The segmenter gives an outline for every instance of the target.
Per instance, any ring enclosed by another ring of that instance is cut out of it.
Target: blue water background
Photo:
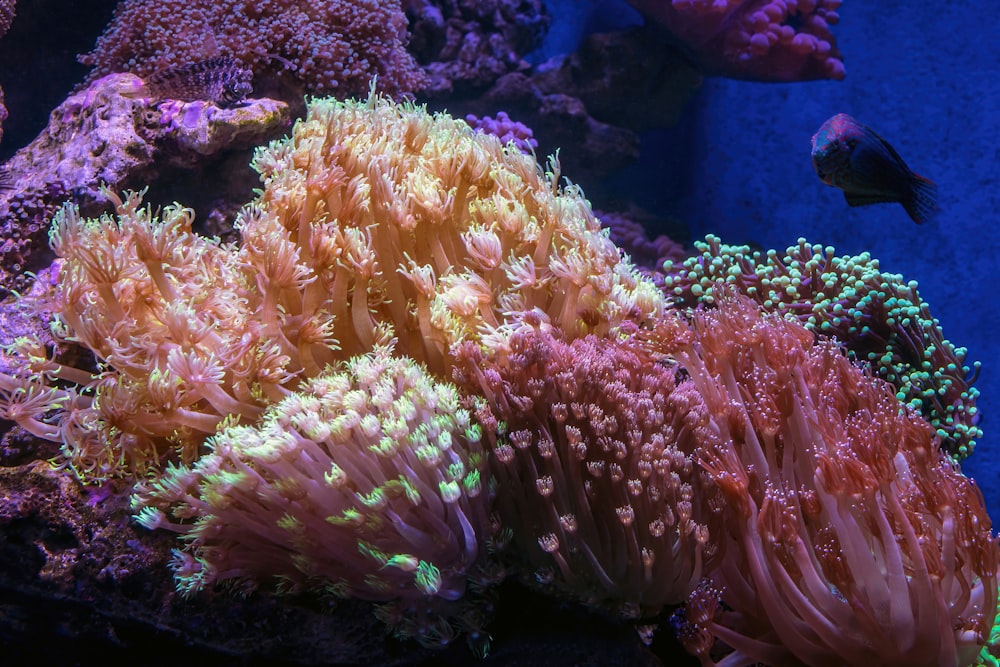
[[[695,238],[714,232],[730,243],[752,242],[766,248],[784,249],[800,238],[835,247],[838,254],[870,253],[880,260],[881,269],[918,281],[920,294],[930,305],[948,339],[969,349],[967,361],[980,360],[983,366],[977,385],[985,435],[962,469],[982,486],[993,520],[1000,520],[1000,362],[1000,283],[998,279],[1000,171],[1000,50],[982,31],[993,15],[984,1],[918,3],[889,0],[862,2],[848,0],[840,9],[841,22],[834,30],[848,70],[845,81],[790,84],[766,84],[707,78],[680,127],[644,134],[642,162],[620,179],[649,210],[686,219]],[[810,164],[810,137],[825,119],[838,112],[847,112],[875,129],[895,147],[913,169],[938,183],[942,213],[929,224],[917,227],[897,204],[849,209],[840,191],[820,184]],[[569,42],[556,10],[552,38]]]

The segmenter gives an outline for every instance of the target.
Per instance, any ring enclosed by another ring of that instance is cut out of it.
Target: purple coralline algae
[[[474,114],[466,115],[465,120],[474,130],[497,136],[504,144],[513,143],[521,152],[532,153],[538,146],[538,141],[534,138],[532,129],[521,122],[511,119],[505,111],[499,111],[494,118],[488,115],[479,117]]]
[[[158,159],[175,157],[172,153],[180,153],[182,162],[188,153],[206,156],[228,149],[252,146],[285,129],[288,125],[287,104],[267,99],[248,100],[245,105],[229,109],[221,109],[211,103],[197,102],[178,103],[168,100],[151,106],[141,78],[130,74],[113,74],[102,78],[70,97],[52,112],[48,127],[30,144],[18,152],[9,163],[10,170],[18,176],[17,189],[59,181],[84,189],[86,196],[96,199],[102,183],[116,189]]]
[[[42,268],[51,256],[43,252],[44,259],[31,257],[47,247],[48,219],[62,203],[71,199],[86,209],[102,203],[101,186],[118,189],[150,182],[164,165],[192,166],[222,152],[255,146],[281,133],[289,124],[288,105],[271,99],[251,99],[240,105],[224,109],[205,101],[181,102],[169,100],[154,103],[140,78],[131,74],[113,74],[99,79],[70,97],[52,112],[48,126],[28,145],[17,152],[6,165],[11,175],[11,189],[0,192],[0,230],[5,240],[0,249],[0,286],[20,289],[19,276],[23,271]]]
[[[112,21],[91,52],[79,57],[82,63],[93,66],[92,79],[112,72],[129,71],[145,77],[167,68],[223,56],[230,57],[270,84],[264,90],[287,101],[299,100],[302,92],[353,95],[364,93],[373,77],[377,77],[380,90],[393,95],[409,95],[423,87],[424,75],[406,49],[407,21],[398,0],[274,0],[267,2],[247,2],[240,0],[123,0],[116,9]]]
[[[537,46],[551,20],[540,0],[496,0],[489,2],[474,0],[404,0],[403,5],[409,20],[411,36],[410,49],[427,74],[427,82],[421,92],[433,98],[485,90],[501,76],[512,71],[525,71],[531,67],[523,58]]]

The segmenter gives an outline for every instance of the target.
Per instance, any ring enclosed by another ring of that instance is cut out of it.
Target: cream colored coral
[[[267,409],[257,426],[227,427],[207,442],[211,451],[192,466],[170,467],[160,479],[139,486],[133,501],[142,525],[164,527],[187,535],[187,548],[174,562],[180,591],[191,592],[219,579],[280,577],[287,586],[320,585],[335,587],[339,593],[372,600],[410,599],[425,604],[459,598],[489,536],[489,496],[480,428],[453,385],[430,378],[423,367],[378,345],[371,353],[340,362]]]
[[[266,276],[266,257],[257,249],[288,246],[303,278],[299,286],[261,285],[286,321],[324,311],[343,352],[356,353],[368,350],[380,324],[389,324],[400,340],[397,350],[425,362],[438,373],[450,367],[449,350],[454,343],[470,339],[500,344],[520,312],[537,311],[571,339],[591,332],[605,336],[626,318],[659,316],[665,302],[651,283],[638,277],[602,229],[577,186],[559,187],[558,165],[553,161],[545,174],[532,156],[508,150],[493,136],[472,132],[463,121],[372,95],[365,101],[312,100],[307,118],[296,125],[291,136],[258,152],[254,163],[266,186],[256,205],[240,216],[244,258]],[[330,361],[328,353],[316,362]]]
[[[117,213],[87,220],[69,206],[53,222],[52,246],[63,262],[53,307],[69,338],[94,352],[100,369],[93,375],[27,355],[24,374],[0,379],[13,411],[27,426],[63,440],[65,460],[86,480],[142,471],[173,447],[189,462],[220,424],[253,423],[267,405],[280,401],[327,366],[384,345],[427,365],[431,373],[449,378],[454,344],[470,341],[490,350],[503,347],[522,316],[529,312],[570,339],[590,333],[609,336],[626,318],[648,319],[662,314],[665,302],[651,282],[639,277],[607,236],[576,186],[559,187],[556,163],[544,174],[533,157],[505,149],[495,137],[473,132],[464,122],[372,95],[365,101],[314,100],[290,137],[259,150],[253,163],[265,182],[262,192],[237,216],[242,245],[226,246],[192,232],[193,211],[175,205],[154,213],[133,192],[122,199],[108,192]],[[63,409],[59,421],[40,422],[17,398],[45,395]],[[49,395],[45,378],[56,376],[72,385]]]

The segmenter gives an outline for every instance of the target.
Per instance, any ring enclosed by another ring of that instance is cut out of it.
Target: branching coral
[[[324,0],[316,3],[299,0],[272,0],[249,2],[245,0],[124,0],[117,8],[112,22],[91,52],[79,58],[83,64],[94,66],[90,79],[114,72],[128,71],[144,77],[161,69],[223,55],[230,56],[257,74],[286,70],[309,91],[351,96],[364,92],[375,75],[381,88],[391,94],[410,94],[420,87],[424,77],[406,50],[407,28],[399,0]]]
[[[934,428],[948,453],[960,459],[971,453],[982,432],[978,425],[980,418],[976,403],[979,392],[972,385],[979,371],[979,361],[970,367],[965,364],[966,351],[945,339],[927,304],[920,298],[915,281],[904,282],[900,275],[880,272],[878,261],[865,253],[858,257],[835,256],[832,248],[809,244],[802,239],[783,254],[773,251],[752,253],[748,247],[723,245],[716,236],[695,244],[698,254],[684,262],[665,266],[664,286],[667,293],[686,306],[713,302],[713,285],[720,280],[755,300],[766,309],[795,320],[819,334],[842,342],[850,357],[871,367],[872,373],[896,386],[898,398],[919,411]]]
[[[712,635],[735,651],[719,664],[785,664],[794,659],[813,665],[840,664],[957,665],[972,662],[989,635],[997,605],[997,567],[1000,556],[981,493],[940,451],[930,429],[915,413],[899,403],[890,385],[865,375],[830,343],[813,344],[813,335],[796,322],[761,313],[750,299],[716,293],[717,309],[696,312],[693,332],[662,327],[664,342],[705,400],[719,438],[700,453],[702,464],[726,498],[724,558],[710,576],[722,593],[706,587],[696,592],[688,606],[689,625],[681,630],[687,646],[708,665]]]
[[[230,426],[209,440],[210,451],[192,467],[170,467],[160,479],[141,486],[133,499],[141,525],[182,532],[187,546],[175,554],[173,565],[181,592],[192,592],[218,581],[236,578],[257,582],[276,578],[285,590],[326,589],[338,595],[393,603],[401,630],[431,644],[450,638],[449,626],[436,616],[464,595],[489,538],[489,486],[480,428],[462,407],[456,387],[435,381],[415,362],[390,356],[389,349],[380,347],[320,375],[283,400],[269,407],[256,427]]]
[[[456,377],[469,391],[485,395],[502,425],[491,461],[497,484],[497,511],[501,524],[512,533],[514,556],[527,580],[630,619],[652,618],[667,605],[680,603],[694,588],[717,554],[704,516],[713,488],[696,498],[700,469],[694,456],[709,425],[707,409],[691,382],[676,383],[674,366],[663,365],[645,353],[635,339],[587,337],[567,342],[529,313],[503,350],[492,350],[488,361],[475,345],[463,345]]]

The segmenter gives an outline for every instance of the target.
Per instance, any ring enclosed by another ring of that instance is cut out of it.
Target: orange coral
[[[631,317],[654,317],[664,309],[663,296],[620,257],[576,187],[559,188],[557,174],[543,174],[533,157],[506,150],[495,137],[474,133],[465,123],[412,106],[399,106],[373,94],[367,101],[314,100],[290,137],[259,151],[254,163],[265,181],[261,195],[238,214],[241,247],[224,246],[191,232],[192,211],[176,206],[166,208],[158,217],[134,194],[116,202],[117,214],[86,221],[71,207],[59,213],[52,228],[53,249],[64,259],[53,305],[70,339],[93,351],[102,367],[94,376],[48,361],[44,352],[29,352],[22,378],[2,378],[0,386],[13,401],[19,386],[42,397],[44,384],[31,377],[39,373],[78,384],[31,404],[63,407],[59,428],[68,462],[88,480],[143,470],[173,446],[189,462],[222,421],[252,423],[266,405],[277,402],[329,365],[397,338],[396,352],[426,363],[433,374],[448,375],[453,344],[469,340],[488,347],[501,346],[517,313],[534,311],[572,337],[592,332],[606,334]],[[55,425],[38,425],[22,406],[15,411],[19,421],[49,433]]]
[[[191,233],[192,211],[177,206],[165,208],[158,220],[135,193],[122,200],[108,192],[118,214],[85,221],[72,206],[58,212],[50,234],[54,251],[63,258],[51,306],[58,315],[61,336],[92,351],[100,364],[96,374],[52,361],[38,342],[23,338],[16,344],[23,363],[19,378],[0,378],[0,383],[36,395],[49,394],[63,413],[57,425],[47,424],[50,438],[57,431],[67,461],[80,474],[96,480],[128,470],[140,472],[170,446],[178,447],[185,459],[193,458],[205,436],[214,432],[224,417],[254,419],[260,414],[260,395],[273,391],[264,387],[289,379],[281,371],[283,363],[247,320],[246,309],[256,307],[245,270],[231,249]],[[63,381],[60,388],[46,387],[46,379]],[[21,414],[19,424],[30,418]]]
[[[534,158],[506,148],[494,137],[473,132],[464,122],[408,105],[396,105],[374,96],[365,101],[314,100],[306,120],[297,124],[290,138],[258,153],[254,165],[266,183],[262,196],[240,216],[244,258],[259,268],[259,282],[270,317],[290,319],[323,309],[343,353],[365,352],[381,326],[391,325],[402,353],[425,362],[434,373],[448,373],[450,346],[469,339],[490,348],[500,348],[518,314],[533,310],[572,339],[588,333],[604,335],[629,318],[655,317],[664,311],[664,299],[650,281],[641,278],[610,241],[577,186],[559,187],[558,165],[551,164],[552,173],[543,173]],[[278,264],[303,278],[301,286],[274,282],[267,255],[280,250],[288,259]]]

